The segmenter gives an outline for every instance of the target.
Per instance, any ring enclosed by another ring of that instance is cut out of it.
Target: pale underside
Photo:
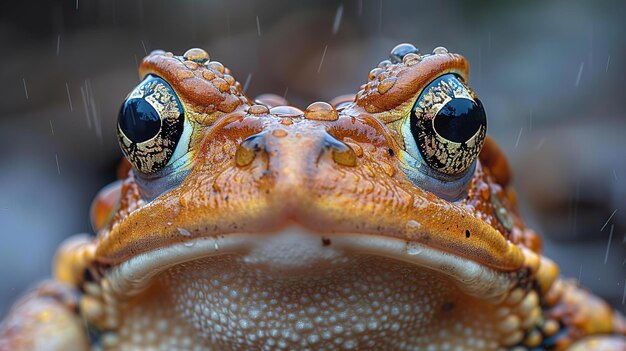
[[[120,325],[116,337],[116,349],[129,350],[464,350],[497,349],[512,331],[501,327],[507,316],[499,307],[515,281],[511,273],[501,273],[459,256],[396,239],[362,234],[321,234],[308,232],[298,227],[289,227],[279,233],[267,234],[233,234],[219,238],[199,238],[139,255],[112,269],[107,275],[112,291],[121,302]]]

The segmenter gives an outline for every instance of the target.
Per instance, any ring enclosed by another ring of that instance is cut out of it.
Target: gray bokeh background
[[[71,234],[90,231],[88,208],[94,194],[115,177],[115,168],[121,156],[114,131],[117,112],[124,97],[138,81],[137,64],[146,53],[159,47],[181,54],[189,47],[204,47],[214,59],[225,63],[243,85],[249,76],[248,94],[252,97],[266,91],[284,95],[301,108],[316,100],[329,100],[339,94],[354,93],[370,71],[398,42],[411,41],[426,52],[441,44],[468,57],[471,65],[470,84],[486,106],[489,132],[509,155],[522,208],[528,222],[546,237],[546,253],[560,263],[562,272],[598,292],[623,312],[626,277],[626,111],[625,2],[484,2],[348,1],[141,1],[70,0],[3,3],[0,18],[2,90],[0,102],[0,315],[4,314],[16,297],[36,281],[50,274],[50,263],[56,246]]]

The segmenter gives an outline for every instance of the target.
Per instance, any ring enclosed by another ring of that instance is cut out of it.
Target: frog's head
[[[167,292],[176,318],[184,319],[201,335],[228,345],[272,339],[264,330],[275,324],[313,343],[335,327],[343,341],[382,340],[389,336],[428,331],[430,326],[461,321],[463,327],[482,328],[469,311],[482,308],[481,318],[502,319],[495,308],[519,287],[531,284],[528,277],[538,270],[536,251],[540,245],[535,235],[525,228],[516,210],[514,193],[508,187],[509,176],[506,161],[494,143],[486,137],[486,115],[482,103],[468,85],[468,64],[463,57],[438,47],[432,54],[420,54],[413,45],[401,44],[369,74],[369,80],[353,98],[339,98],[330,103],[317,102],[302,110],[284,104],[279,97],[266,96],[252,102],[228,69],[200,49],[191,49],[181,57],[161,51],[151,53],[140,64],[141,83],[128,95],[119,114],[118,134],[121,147],[132,168],[127,177],[101,195],[96,218],[97,240],[73,246],[59,255],[60,267],[71,261],[76,273],[65,280],[83,280],[85,268],[95,280],[105,281],[110,295],[125,302],[147,294],[156,281]],[[263,336],[237,341],[224,335],[248,329],[250,322]],[[216,317],[229,303],[239,305],[239,309]],[[548,286],[556,273],[552,269],[544,280]],[[499,337],[498,331],[484,331],[493,338]]]

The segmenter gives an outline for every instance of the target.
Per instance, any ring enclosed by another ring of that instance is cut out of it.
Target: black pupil
[[[486,117],[485,112],[479,100],[474,101],[464,98],[453,98],[438,112],[434,120],[434,127],[436,132],[444,138],[453,142],[460,143],[466,142],[478,131],[481,126],[486,124]]]
[[[125,101],[119,113],[118,125],[122,132],[134,143],[140,143],[150,139],[157,135],[161,127],[161,121],[159,115],[149,103],[142,98],[130,99]]]

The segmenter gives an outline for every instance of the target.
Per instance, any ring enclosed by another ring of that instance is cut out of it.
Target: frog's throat
[[[452,279],[461,290],[470,295],[496,301],[502,300],[518,281],[519,272],[502,272],[466,258],[423,245],[393,238],[373,235],[344,233],[314,233],[299,227],[292,226],[275,233],[261,234],[240,233],[217,237],[198,238],[149,251],[133,257],[109,269],[105,275],[113,294],[120,299],[128,299],[144,291],[159,274],[176,265],[204,258],[222,255],[241,255],[245,263],[258,268],[280,270],[281,274],[306,276],[313,273],[322,265],[326,267],[341,263],[342,259],[357,254],[384,257],[406,262],[438,272]]]

